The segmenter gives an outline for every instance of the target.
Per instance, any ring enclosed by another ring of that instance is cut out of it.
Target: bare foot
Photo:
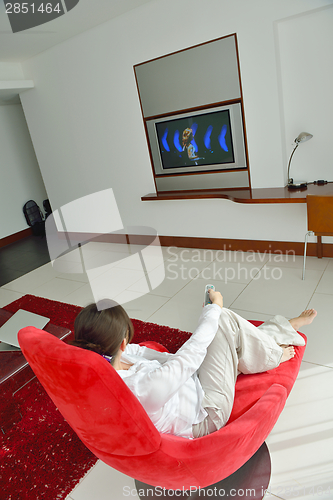
[[[296,331],[300,328],[305,325],[311,324],[318,312],[314,309],[304,310],[297,318],[294,318],[290,320],[289,321],[291,325]]]
[[[282,347],[283,351],[282,357],[280,363],[287,361],[291,359],[295,356],[295,350],[293,346],[290,346],[286,347]]]

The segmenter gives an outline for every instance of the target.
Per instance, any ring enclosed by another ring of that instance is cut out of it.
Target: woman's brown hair
[[[128,344],[132,340],[134,333],[133,325],[125,310],[114,302],[110,301],[106,303],[104,301],[97,304],[91,304],[85,307],[78,315],[75,320],[74,326],[75,340],[69,343],[72,345],[96,352],[99,354],[112,357],[116,355],[123,340],[126,339]]]

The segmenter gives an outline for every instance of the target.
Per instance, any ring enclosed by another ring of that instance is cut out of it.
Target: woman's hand
[[[212,303],[212,304],[216,304],[223,308],[223,298],[220,292],[210,289],[208,292],[209,293],[209,297]]]

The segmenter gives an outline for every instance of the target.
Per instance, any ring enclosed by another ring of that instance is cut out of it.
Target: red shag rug
[[[0,468],[1,500],[48,500],[65,499],[75,486],[97,461],[96,457],[84,446],[61,415],[39,382],[35,379],[15,394],[16,403],[21,407],[22,420],[1,436]],[[2,308],[13,313],[20,309],[43,315],[50,318],[51,323],[74,330],[74,321],[81,308],[76,306],[29,295],[27,295]],[[133,319],[135,333],[133,343],[151,340],[162,343],[170,352],[174,352],[189,338],[190,333]]]

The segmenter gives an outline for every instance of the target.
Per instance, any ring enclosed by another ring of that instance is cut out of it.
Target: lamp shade
[[[297,137],[295,140],[295,143],[299,144],[300,143],[305,142],[312,138],[313,136],[313,135],[306,132],[301,132]]]
[[[294,141],[295,145],[288,162],[288,185],[287,185],[289,189],[300,189],[307,188],[307,182],[300,182],[294,183],[293,178],[290,177],[290,168],[291,160],[296,150],[299,145],[300,144],[307,141],[313,137],[313,135],[306,132],[301,132],[296,138]]]

